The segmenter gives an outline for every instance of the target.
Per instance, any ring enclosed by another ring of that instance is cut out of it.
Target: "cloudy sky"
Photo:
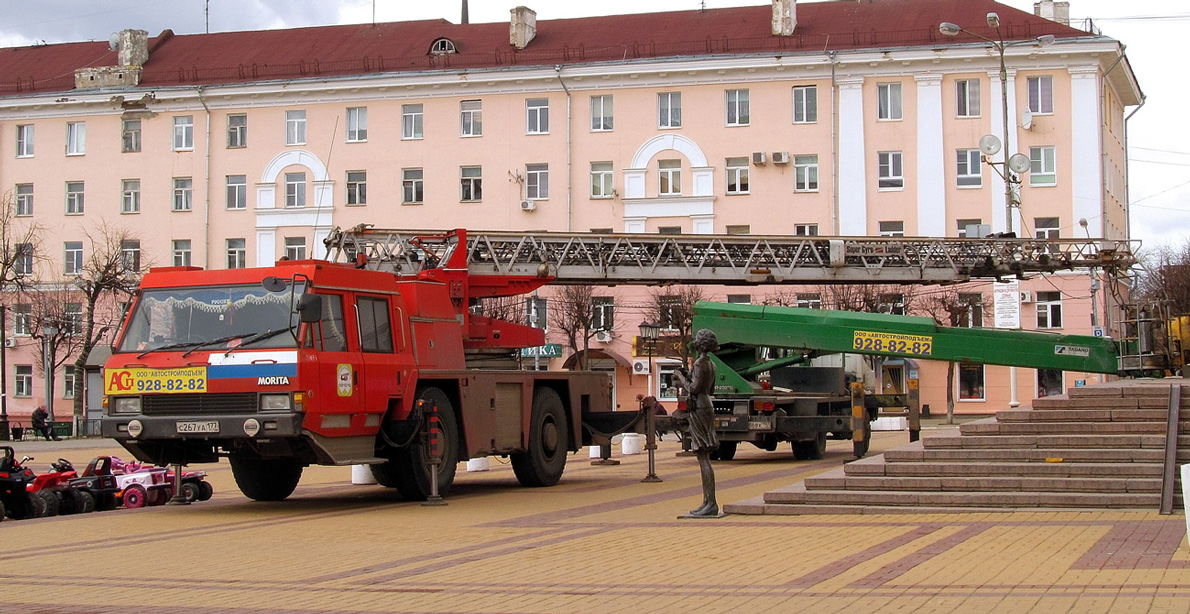
[[[1165,244],[1182,245],[1190,235],[1190,131],[1183,104],[1190,99],[1190,82],[1183,61],[1182,39],[1190,30],[1190,5],[1183,0],[1070,0],[1072,25],[1082,25],[1087,18],[1106,35],[1122,41],[1147,101],[1129,123],[1132,218],[1132,237],[1142,240],[1147,248]],[[106,40],[111,33],[124,28],[141,28],[153,35],[168,27],[178,33],[197,33],[209,31],[245,30],[348,23],[444,18],[458,23],[462,0],[433,2],[402,0],[250,0],[0,0],[0,47],[86,40]],[[471,22],[504,22],[513,6],[523,3],[537,11],[539,19],[578,17],[597,14],[676,10],[764,4],[763,0],[604,0],[587,3],[570,0],[469,0]],[[1001,0],[1005,4],[1031,13],[1033,0]]]

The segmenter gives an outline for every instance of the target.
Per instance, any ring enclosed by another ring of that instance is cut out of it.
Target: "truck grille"
[[[146,395],[142,397],[142,412],[147,415],[181,415],[231,413],[250,413],[258,410],[257,394],[250,393],[203,394],[176,394]]]

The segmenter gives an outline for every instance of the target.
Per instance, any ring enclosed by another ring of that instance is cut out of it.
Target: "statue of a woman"
[[[692,451],[696,454],[700,468],[704,498],[702,506],[690,512],[690,516],[718,516],[719,512],[715,494],[715,481],[710,459],[711,455],[719,447],[714,427],[714,413],[711,395],[715,379],[715,367],[707,353],[719,349],[715,333],[708,329],[701,329],[696,333],[692,346],[699,353],[688,376],[682,369],[674,373],[676,381],[687,390],[688,396],[687,408],[685,417]]]

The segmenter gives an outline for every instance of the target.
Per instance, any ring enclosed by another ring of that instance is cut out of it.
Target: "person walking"
[[[52,429],[48,422],[49,415],[44,404],[37,407],[32,414],[32,424],[35,434],[40,434],[44,436],[47,441],[57,441],[61,439],[52,432]]]

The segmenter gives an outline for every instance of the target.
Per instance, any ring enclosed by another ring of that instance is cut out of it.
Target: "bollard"
[[[441,506],[447,504],[439,494],[438,475],[441,464],[441,458],[439,438],[440,434],[438,423],[437,406],[431,407],[429,434],[429,444],[430,456],[429,460],[431,493],[421,505],[428,506]]]
[[[646,430],[646,447],[648,458],[648,473],[641,481],[646,483],[661,482],[662,480],[656,475],[655,464],[655,453],[657,448],[656,433],[656,417],[653,408],[649,408],[645,418]]]

